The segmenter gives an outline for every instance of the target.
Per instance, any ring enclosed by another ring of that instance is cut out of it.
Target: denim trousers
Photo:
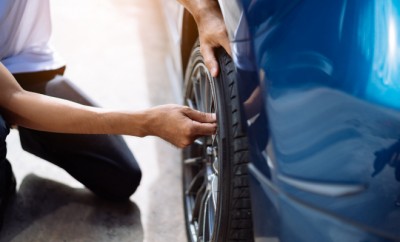
[[[5,162],[7,152],[6,141],[6,137],[8,136],[9,132],[9,128],[7,124],[3,118],[1,114],[0,115],[0,164],[2,164]],[[1,165],[0,166],[1,168]]]
[[[22,127],[18,127],[22,148],[27,151],[64,169],[72,176],[79,181],[96,194],[107,199],[114,200],[122,200],[127,199],[132,195],[139,185],[141,178],[141,171],[138,164],[129,148],[121,136],[117,135],[97,135],[75,134],[67,134],[38,131]],[[20,84],[25,90],[31,91],[66,99],[86,105],[96,106],[70,82],[65,78],[59,75],[63,73],[64,69],[60,70],[31,73],[13,74]],[[5,161],[7,149],[5,140],[9,131],[7,123],[1,117],[0,122],[1,162]]]

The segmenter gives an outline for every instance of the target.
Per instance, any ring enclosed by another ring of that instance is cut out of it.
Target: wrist
[[[220,12],[218,1],[214,0],[193,0],[188,2],[186,8],[187,6],[188,11],[191,13],[197,24],[197,26],[201,24],[203,19],[206,19],[211,15],[219,14]]]
[[[135,112],[127,111],[117,111],[111,115],[107,115],[109,121],[109,125],[112,130],[106,133],[113,133],[129,135],[139,137],[144,137],[150,135],[150,131],[149,126],[150,122],[149,115],[146,110],[142,111],[133,111]]]
[[[150,109],[142,110],[144,111],[140,112],[139,119],[140,124],[137,126],[141,127],[139,129],[139,137],[152,136],[156,135],[155,134],[153,126],[156,121],[156,116],[153,111],[151,107]]]

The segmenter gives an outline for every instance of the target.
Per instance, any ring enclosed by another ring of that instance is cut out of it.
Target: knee
[[[118,175],[114,176],[110,179],[107,187],[104,187],[100,190],[92,189],[95,193],[104,198],[110,200],[117,201],[121,201],[128,200],[134,193],[137,189],[140,184],[142,173],[138,167],[137,169],[128,169],[118,173]]]
[[[126,177],[124,180],[126,181],[123,185],[122,183],[121,189],[118,195],[116,196],[119,197],[121,199],[129,199],[130,196],[134,194],[140,184],[142,176],[142,173],[140,169],[138,167],[137,169],[133,169],[127,172]]]

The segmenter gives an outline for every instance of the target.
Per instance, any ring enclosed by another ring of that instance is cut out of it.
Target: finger
[[[201,123],[194,121],[192,122],[193,126],[193,134],[196,135],[206,136],[207,135],[211,135],[215,134],[217,127],[217,125],[212,123]]]
[[[232,56],[232,53],[230,43],[228,38],[226,34],[225,36],[226,37],[222,39],[221,44],[221,45],[230,56]]]
[[[218,64],[218,63],[215,56],[214,49],[210,46],[203,46],[201,50],[204,60],[205,63],[208,69],[213,77],[217,77],[219,71]]]
[[[195,121],[203,123],[216,123],[216,114],[214,113],[207,113],[201,112],[197,110],[191,109],[187,109],[186,114],[189,118]]]

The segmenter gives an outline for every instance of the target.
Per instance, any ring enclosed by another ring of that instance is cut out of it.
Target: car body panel
[[[400,5],[398,1],[363,0],[357,1],[322,1],[318,0],[288,1],[279,0],[237,1],[229,8],[230,0],[220,0],[225,19],[237,19],[227,25],[230,37],[241,89],[241,94],[251,147],[251,163],[250,168],[255,236],[261,241],[352,241],[364,239],[370,241],[386,241],[400,238],[397,226],[400,222],[398,200],[400,189],[399,182],[400,122],[400,50],[399,46]],[[246,103],[257,88],[262,90],[258,101],[256,114]],[[267,222],[270,216],[274,217],[279,226],[272,221]]]

